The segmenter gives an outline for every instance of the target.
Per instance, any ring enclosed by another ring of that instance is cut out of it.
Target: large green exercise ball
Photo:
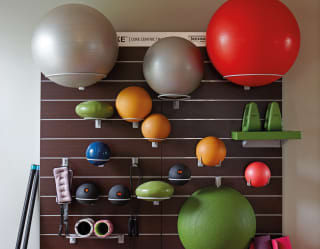
[[[242,195],[234,189],[227,187],[208,187],[197,190],[183,205],[178,216],[178,231],[181,242],[186,249],[247,249],[250,241],[255,235],[256,229],[256,219],[254,211],[248,200]]]

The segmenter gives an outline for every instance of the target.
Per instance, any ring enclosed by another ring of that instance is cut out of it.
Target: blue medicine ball
[[[99,167],[103,167],[106,162],[110,159],[110,151],[109,146],[101,142],[92,142],[88,147],[86,151],[86,157],[89,162],[90,163],[94,165]]]

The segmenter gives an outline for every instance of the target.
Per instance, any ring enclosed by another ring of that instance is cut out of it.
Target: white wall
[[[52,0],[48,1],[36,0],[0,0],[0,105],[2,106],[0,118],[0,144],[2,177],[0,183],[0,195],[2,199],[0,207],[0,219],[4,225],[0,227],[1,248],[10,248],[14,247],[30,164],[39,163],[40,109],[40,75],[32,60],[30,52],[30,42],[32,31],[35,25],[48,10],[60,4],[68,2],[86,3],[98,9],[108,16],[118,31],[204,31],[211,15],[224,0],[173,1],[169,0],[154,1],[146,0],[118,1],[107,0],[79,1]],[[319,48],[320,40],[320,2],[316,0],[284,0],[298,18],[302,33],[302,45],[300,54],[296,64],[287,76],[284,88],[284,115],[285,127],[289,129],[299,129],[303,131],[303,141],[290,141],[284,146],[284,232],[290,235],[295,249],[320,249],[320,144],[319,140],[320,120],[320,52]],[[39,211],[37,206],[35,212],[29,248],[35,249],[39,248]]]

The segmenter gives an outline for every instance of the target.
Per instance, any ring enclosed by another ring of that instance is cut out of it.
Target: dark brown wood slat
[[[111,205],[107,198],[99,198],[101,199],[94,204],[96,205],[84,206],[78,203],[75,199],[70,206],[69,213],[73,215],[93,215],[91,214],[99,215],[108,214],[112,215],[123,214],[130,214],[130,203],[122,206]],[[180,209],[187,198],[183,197],[174,197],[170,199],[162,202],[160,206],[155,206],[148,202],[144,203],[140,203],[139,214],[160,214],[162,209],[162,214],[178,214]],[[247,198],[255,210],[256,214],[282,214],[282,197],[247,197]],[[54,197],[40,197],[41,214],[56,215],[60,213],[59,205],[57,205]],[[137,199],[135,198],[130,201],[137,201]]]
[[[265,187],[259,188],[248,187],[244,179],[238,178],[223,178],[222,181],[223,186],[228,186],[233,188],[245,195],[282,195],[282,178],[275,178],[271,179],[270,184]],[[102,195],[106,195],[109,191],[112,186],[118,184],[122,184],[129,187],[129,179],[119,178],[75,178],[73,180],[72,193],[75,194],[76,187],[84,183],[91,182],[96,184],[99,188]],[[192,193],[200,188],[214,185],[214,178],[202,178],[200,179],[192,179],[188,184],[181,186],[175,186],[175,195],[191,195]],[[56,195],[54,180],[53,178],[43,178],[39,180],[41,184],[40,195]],[[143,181],[158,180],[162,180],[158,178],[150,179]],[[138,180],[134,180],[135,186],[137,181]],[[146,205],[145,204],[142,200],[142,205]]]
[[[180,240],[178,235],[172,235],[170,236],[163,236],[162,239],[163,248],[168,249],[185,249],[182,244]]]
[[[282,159],[252,159],[224,159],[222,167],[197,167],[197,159],[191,159],[139,159],[139,166],[141,167],[142,171],[145,176],[158,176],[162,174],[166,177],[171,166],[179,163],[184,164],[189,167],[193,176],[242,176],[247,165],[254,161],[261,161],[267,164],[271,170],[273,176],[282,176]],[[103,175],[110,176],[129,176],[129,168],[131,165],[131,159],[113,159],[108,162],[105,167],[101,168],[92,166],[86,159],[69,159],[69,165],[75,176],[86,176],[90,175],[95,176]],[[61,165],[61,160],[55,159],[41,159],[40,163],[41,165],[41,176],[52,176],[52,169]],[[139,174],[137,170],[134,170],[134,175]],[[162,163],[162,169],[160,168]]]
[[[245,105],[250,102],[249,100],[247,101],[239,101],[241,102],[233,101],[213,101],[215,102],[207,101],[180,101],[180,110],[173,110],[171,102],[167,101],[162,102],[163,108],[162,113],[169,118],[216,118],[231,119],[233,118],[242,119]],[[257,102],[261,118],[264,118],[269,102],[267,101],[261,101]]]
[[[144,80],[143,71],[143,64],[139,62],[137,63],[116,63],[112,70],[105,79],[110,80]],[[223,78],[215,69],[211,64],[205,62],[204,67],[204,74],[203,79],[208,79],[212,80],[213,79],[222,80]],[[43,80],[47,80],[46,77],[45,79],[41,79]]]
[[[41,102],[41,118],[70,118],[74,118],[78,119],[80,118],[75,112],[75,107],[82,101],[67,101],[63,102],[59,101],[58,102],[54,101],[43,101],[45,102]],[[161,102],[153,102],[153,105],[152,112],[161,112]],[[113,117],[111,118],[120,118],[115,109]],[[105,102],[110,104],[114,107],[114,102]],[[103,123],[106,122],[111,122],[111,120],[109,121],[103,121]],[[123,122],[128,123],[128,126],[130,126],[130,122]]]
[[[130,168],[132,164],[132,159],[113,159],[108,162],[103,168],[93,166],[85,159],[69,159],[69,166],[73,171],[74,176],[129,176],[130,174]],[[139,159],[139,166],[141,170],[145,176],[161,176],[161,160],[147,159]],[[41,176],[53,176],[52,169],[61,165],[61,160],[55,159],[43,159],[40,161],[41,167]],[[133,175],[139,175],[139,171],[134,169],[133,170]]]
[[[41,141],[41,157],[52,157],[56,156],[69,157],[85,157],[85,153],[87,148],[90,143],[94,142],[94,140],[74,140],[76,141],[68,140],[56,140],[54,141]],[[152,148],[150,142],[143,140],[107,140],[100,140],[109,145],[111,152],[111,156],[116,157],[120,156],[131,157],[144,156],[148,157],[160,156],[161,150],[159,149]]]
[[[139,229],[141,233],[161,233],[161,216],[139,216]],[[40,216],[40,234],[58,234],[58,229],[60,222],[60,216]],[[114,227],[114,233],[128,233],[128,220],[129,216],[98,216],[100,217],[94,216],[96,217],[90,217],[97,221],[103,219],[109,219],[113,223]],[[87,218],[82,216],[69,216],[70,233],[74,233],[74,226],[76,222],[80,219]]]
[[[282,212],[282,198],[280,197],[247,197],[247,198],[253,207],[255,211],[256,214],[281,214]],[[183,204],[187,199],[188,198],[180,197],[178,198],[173,198],[169,200],[165,201],[162,202],[163,212],[165,214],[178,214]]]
[[[231,187],[245,195],[282,195],[282,178],[273,178],[270,182],[270,184],[265,187],[261,188],[255,188],[246,186],[246,183],[244,179],[234,178],[222,178],[222,185],[225,186]],[[215,183],[214,179],[206,178],[201,179],[192,179],[188,184],[181,186],[175,186],[175,195],[180,195],[191,194],[200,188],[214,185]]]
[[[113,120],[102,122],[102,128],[97,130],[94,126],[94,121],[90,120],[76,120],[72,121],[68,120],[63,120],[55,121],[50,120],[41,122],[41,138],[78,138],[80,133],[82,138],[87,138],[93,137],[114,138],[142,138],[141,129],[135,129],[131,128],[131,124],[122,120],[114,121]],[[214,131],[217,137],[229,138],[231,135],[230,131],[241,129],[241,121],[223,121],[219,120],[205,121],[193,120],[195,121],[185,120],[172,120],[170,122],[172,127],[169,138],[198,138],[204,137]],[[195,127],[201,127],[201,129],[195,129]]]
[[[131,86],[139,86],[144,88],[150,95],[153,99],[157,98],[158,94],[151,89],[146,82],[105,82],[101,81],[85,89],[85,91],[80,91],[74,88],[66,88],[53,83],[54,82],[41,82],[41,95],[42,99],[115,99],[120,91],[125,88]]]
[[[117,215],[121,214],[123,215],[127,215],[131,213],[131,207],[132,203],[136,208],[138,200],[134,198],[128,203],[122,206],[114,205],[109,202],[107,198],[104,197],[99,199],[94,205],[86,206],[80,205],[74,198],[71,206],[70,204],[69,214],[74,215],[106,215],[104,214],[111,215]],[[42,214],[51,215],[55,215],[60,214],[60,209],[55,200],[55,197],[40,197],[40,209]],[[139,202],[139,214],[161,214],[161,206],[155,206],[150,202],[143,203]]]
[[[162,113],[170,119],[182,119],[186,118],[199,119],[242,119],[244,107],[249,101],[201,101],[180,101],[180,110],[175,110],[173,109],[171,101],[158,101],[153,103],[152,113]],[[41,119],[63,119],[74,118],[79,119],[75,112],[75,107],[82,101],[43,101],[41,104]],[[261,117],[264,118],[269,102],[267,101],[257,102]],[[116,112],[112,118],[119,118]],[[114,102],[106,102],[109,103],[114,106]],[[111,121],[103,121],[107,123]]]
[[[79,91],[78,89],[70,88],[66,88],[53,83],[54,82],[42,82],[41,93],[42,99],[115,99],[119,92],[123,89],[130,86],[139,86],[145,88],[154,100],[159,95],[151,89],[146,82],[105,82],[101,81],[96,84],[85,89],[85,91]],[[203,82],[197,90],[191,94],[192,99],[265,99],[281,99],[282,86],[280,82],[261,87],[254,88],[249,91],[245,91],[241,86],[226,81],[224,82]]]
[[[176,164],[180,163],[184,164],[189,167],[193,176],[243,176],[246,166],[250,163],[254,161],[261,161],[267,164],[271,170],[273,176],[282,176],[282,159],[228,159],[228,158],[223,161],[222,167],[197,167],[197,159],[168,159],[162,160],[162,173],[166,176],[169,171],[170,167]]]
[[[147,51],[147,49],[150,47],[120,47],[119,50],[118,61],[143,61],[144,56]],[[199,49],[202,55],[202,57],[204,60],[208,60],[207,52],[205,47],[199,47]]]
[[[250,149],[242,147],[241,141],[228,140],[224,140],[227,150],[227,157],[276,157],[281,156],[281,149],[277,148],[250,148]],[[195,152],[196,146],[199,140],[166,140],[160,145],[162,150],[162,156],[171,157],[175,156],[184,157],[191,156],[195,156]],[[215,136],[215,132],[213,129],[212,134],[207,134]]]
[[[131,248],[129,239],[126,235],[125,238],[125,243],[123,244],[118,244],[118,240],[116,239],[77,239],[77,243],[74,245],[67,244],[67,248],[74,249],[86,249],[90,248],[94,249],[99,248],[118,249],[127,249]]]
[[[135,249],[161,249],[165,247],[162,247],[162,243],[161,236],[149,235],[145,235],[147,236],[141,236],[137,238],[132,238],[132,248]]]
[[[280,216],[258,216],[256,217],[257,225],[256,232],[259,233],[281,233],[282,231],[282,217]],[[177,223],[178,217],[176,216],[163,216],[162,219],[163,232],[166,233],[177,233]]]
[[[63,237],[55,236],[46,236],[40,235],[40,248],[43,249],[66,249],[68,245],[69,241]]]
[[[167,140],[160,143],[159,148],[152,148],[150,142],[144,139],[122,140],[105,139],[101,141],[109,145],[111,152],[111,156],[116,157],[151,157],[160,156],[162,151],[162,156],[169,157],[194,157],[196,145],[199,141],[197,140]],[[96,140],[41,140],[41,157],[85,157],[85,152],[89,144]],[[227,148],[227,157],[277,157],[281,156],[281,149],[277,148],[267,148],[263,149],[259,148],[246,149],[241,147],[241,142],[230,140],[224,140]]]

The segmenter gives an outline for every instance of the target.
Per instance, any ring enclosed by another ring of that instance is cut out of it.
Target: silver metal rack
[[[104,238],[96,237],[97,236],[82,237],[75,234],[70,234],[65,237],[68,239],[69,239],[69,243],[72,244],[76,244],[78,238],[79,239],[116,239],[118,240],[118,244],[124,244],[125,241],[124,236],[126,235],[122,234],[113,234]]]

